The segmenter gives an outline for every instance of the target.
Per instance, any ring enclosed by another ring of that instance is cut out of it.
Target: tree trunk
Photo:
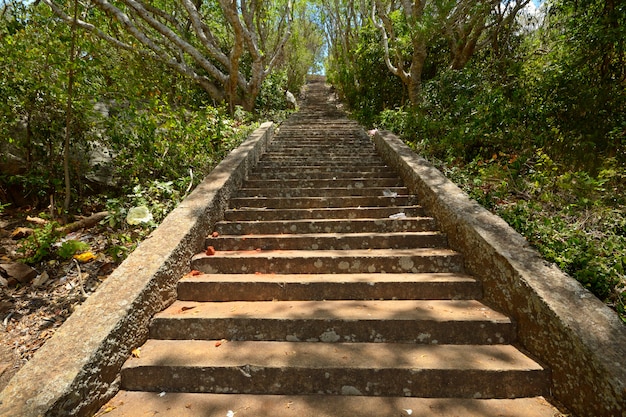
[[[410,103],[412,107],[417,107],[421,104],[423,99],[422,92],[422,74],[427,54],[425,45],[418,40],[414,40],[414,51],[411,62],[409,84],[407,85]]]
[[[74,0],[74,21],[71,27],[71,38],[69,62],[68,77],[68,83],[65,134],[63,162],[64,166],[65,192],[64,209],[64,218],[68,213],[71,200],[71,183],[69,165],[70,142],[72,119],[73,86],[74,82],[74,68],[76,57],[76,45],[77,29],[76,24],[78,13],[78,0]]]

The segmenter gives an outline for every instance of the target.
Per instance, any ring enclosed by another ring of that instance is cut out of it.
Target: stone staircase
[[[515,346],[516,323],[481,302],[481,284],[463,272],[463,255],[447,248],[446,236],[437,231],[436,224],[393,171],[382,162],[363,130],[327,102],[329,94],[323,82],[310,83],[306,106],[281,126],[278,134],[213,231],[207,231],[207,252],[192,257],[192,272],[179,280],[177,301],[152,319],[150,338],[122,368],[120,393],[102,409],[112,415],[275,416],[552,416],[561,414],[544,399],[550,388],[550,372]]]

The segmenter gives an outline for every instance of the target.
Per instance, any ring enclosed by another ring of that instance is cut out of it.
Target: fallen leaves
[[[208,246],[205,252],[205,253],[207,256],[211,256],[215,255],[216,251],[214,247],[212,246]]]
[[[107,236],[90,230],[82,230],[67,236],[67,238],[83,241],[91,247],[91,255],[86,254],[83,259],[86,263],[76,259],[81,265],[80,269],[76,267],[72,256],[67,259],[55,259],[38,265],[32,280],[19,285],[9,284],[9,280],[0,276],[0,297],[7,303],[0,305],[0,326],[3,342],[14,347],[15,355],[24,363],[51,337],[59,326],[70,316],[77,306],[111,274],[117,265],[106,252],[108,245]],[[0,264],[17,262],[20,258],[17,249],[18,245],[7,232],[0,240],[0,249],[4,252],[0,256]]]
[[[11,238],[14,240],[19,240],[25,238],[29,236],[34,233],[33,229],[25,227],[17,227],[11,234]]]

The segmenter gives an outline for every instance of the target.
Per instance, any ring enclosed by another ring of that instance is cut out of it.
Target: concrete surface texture
[[[449,247],[447,233],[442,233],[419,195],[411,191],[379,154],[360,126],[349,120],[329,102],[328,88],[322,83],[314,83],[301,110],[282,125],[268,149],[238,191],[232,197],[223,219],[207,230],[206,249],[191,258],[191,271],[178,282],[178,300],[154,317],[150,324],[149,339],[122,367],[119,393],[100,410],[110,416],[153,414],[207,416],[261,415],[286,416],[296,411],[302,415],[446,415],[525,415],[558,416],[562,413],[546,400],[551,388],[550,370],[519,347],[516,322],[483,302],[482,283],[465,272],[465,255]]]

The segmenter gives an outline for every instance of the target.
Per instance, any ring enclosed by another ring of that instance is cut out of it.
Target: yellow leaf
[[[89,262],[90,261],[96,258],[96,256],[91,252],[85,252],[83,253],[74,255],[73,258],[83,263]]]
[[[135,348],[137,349],[133,349],[132,352],[131,351],[133,357],[138,358],[140,357],[141,352],[141,348]]]

